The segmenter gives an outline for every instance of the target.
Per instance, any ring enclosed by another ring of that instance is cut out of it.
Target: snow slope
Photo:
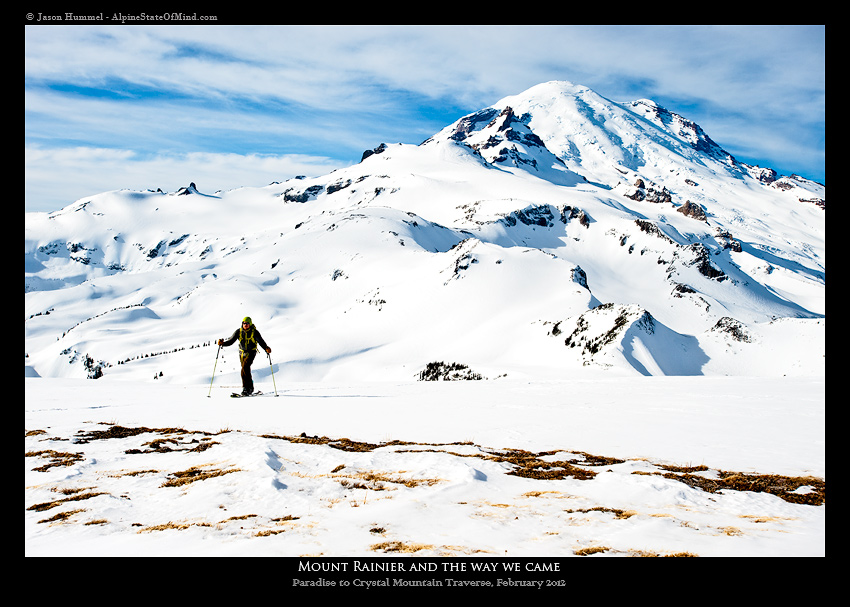
[[[371,555],[460,556],[697,554],[702,555],[820,555],[824,554],[825,187],[736,161],[693,122],[648,100],[616,103],[574,84],[552,81],[461,118],[420,145],[380,144],[355,165],[328,174],[210,194],[194,183],[176,192],[120,190],[83,198],[54,213],[27,214],[25,222],[25,525],[27,555]],[[214,346],[249,314],[274,351],[254,361],[254,379],[266,396],[236,401],[226,396],[240,385],[237,352]],[[481,381],[422,382],[422,373],[448,370]]]
[[[25,236],[27,373],[43,376],[86,376],[86,355],[105,372],[144,378],[167,368],[150,369],[139,357],[190,348],[230,333],[243,315],[250,315],[280,353],[279,365],[306,380],[327,378],[410,379],[432,360],[455,359],[490,377],[511,373],[522,376],[556,377],[592,366],[620,373],[755,374],[822,373],[825,303],[825,188],[797,176],[777,178],[771,171],[738,163],[691,122],[647,101],[617,104],[569,83],[547,83],[455,122],[420,146],[381,144],[358,164],[327,175],[208,195],[193,185],[174,193],[117,191],[85,198],[53,214],[27,214]],[[648,349],[680,348],[690,360],[674,368],[643,364],[633,356],[610,353],[632,348],[621,340],[635,334],[610,325],[599,330],[619,332],[596,357],[565,346],[547,330],[556,323],[573,322],[600,304],[643,308],[659,329]],[[717,323],[740,325],[751,338],[724,349]],[[178,364],[199,382],[207,373],[209,352]],[[803,340],[790,352],[773,321]]]

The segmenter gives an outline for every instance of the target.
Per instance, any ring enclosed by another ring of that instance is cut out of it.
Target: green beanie
[[[252,320],[249,316],[247,316],[243,318],[242,322],[245,323],[247,322],[249,325],[253,325]]]

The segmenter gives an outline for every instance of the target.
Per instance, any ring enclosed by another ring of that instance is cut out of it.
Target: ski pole
[[[209,396],[210,398],[212,385],[219,355],[221,348],[221,344],[219,344],[215,362],[214,367],[213,373],[211,378],[210,389],[209,387],[208,398]]]
[[[272,362],[271,360],[270,353],[266,352],[269,359],[274,388],[275,390],[275,397],[277,397],[278,396],[276,388],[276,384],[274,379],[274,375]]]

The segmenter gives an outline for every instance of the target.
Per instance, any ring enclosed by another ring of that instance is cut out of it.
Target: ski
[[[231,394],[231,398],[235,398],[250,397],[261,395],[264,394],[260,391],[256,391],[251,394],[247,395],[244,395],[240,393],[235,393],[235,392]]]

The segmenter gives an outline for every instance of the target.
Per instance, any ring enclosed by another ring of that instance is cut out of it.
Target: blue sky
[[[648,98],[698,123],[721,146],[742,161],[825,182],[825,26],[285,26],[175,25],[115,26],[34,26],[25,27],[25,210],[53,212],[85,196],[119,188],[175,190],[194,181],[202,192],[263,185],[298,175],[318,175],[359,162],[362,152],[384,142],[417,144],[460,117],[551,79],[586,85],[614,102]]]

